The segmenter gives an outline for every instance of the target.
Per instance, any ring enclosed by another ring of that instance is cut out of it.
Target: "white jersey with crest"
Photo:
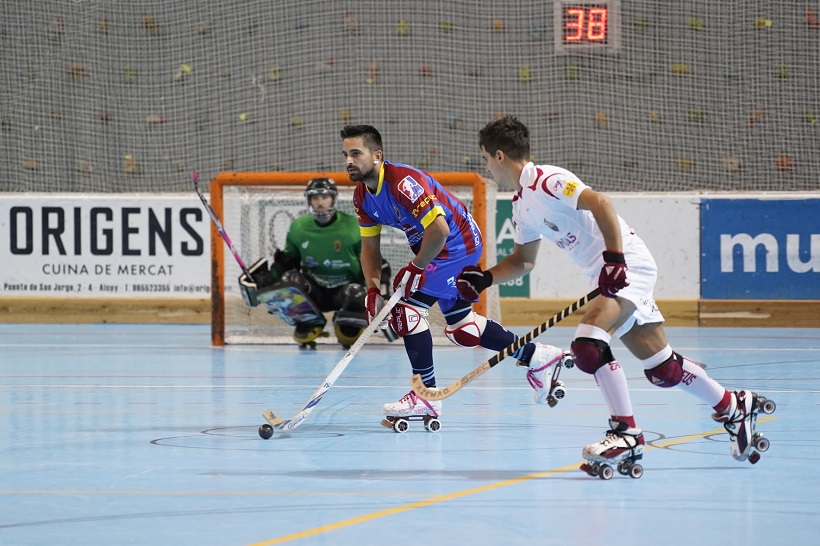
[[[602,252],[606,250],[603,236],[591,212],[577,209],[579,195],[589,187],[570,171],[551,165],[535,165],[531,161],[524,166],[519,179],[520,189],[513,198],[512,209],[516,243],[523,244],[537,240],[543,236],[568,253],[588,277],[597,277],[603,265]],[[635,233],[619,215],[619,222],[624,239]]]

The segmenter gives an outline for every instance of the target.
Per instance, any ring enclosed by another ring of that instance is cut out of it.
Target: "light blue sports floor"
[[[729,388],[751,388],[777,402],[777,412],[759,419],[758,427],[772,443],[756,466],[730,457],[727,434],[709,417],[712,410],[679,391],[654,388],[645,379],[639,363],[616,344],[615,351],[627,371],[637,418],[648,444],[640,480],[616,474],[609,482],[579,472],[582,446],[603,437],[608,414],[592,379],[573,368],[562,373],[569,394],[554,408],[533,404],[523,370],[505,361],[444,402],[441,431],[430,434],[418,422],[402,435],[380,426],[380,405],[409,391],[410,370],[401,345],[365,345],[309,418],[298,429],[263,440],[256,434],[266,407],[289,417],[298,411],[345,353],[331,345],[307,352],[290,346],[211,346],[207,326],[127,325],[2,325],[0,338],[0,545],[220,544],[445,545],[619,544],[710,545],[802,545],[820,542],[820,329],[668,328],[674,349],[708,365],[709,373]],[[436,350],[439,385],[449,384],[491,356],[492,352],[439,346]],[[567,348],[574,328],[552,328],[539,339]]]

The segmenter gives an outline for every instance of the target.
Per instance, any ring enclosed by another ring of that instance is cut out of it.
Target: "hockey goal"
[[[209,184],[210,202],[242,260],[249,266],[259,258],[272,256],[275,248],[283,248],[289,226],[295,218],[308,212],[304,191],[308,180],[317,177],[330,177],[335,181],[339,192],[336,205],[338,210],[353,214],[352,195],[355,184],[349,181],[346,173],[330,172],[264,173],[231,173],[219,173]],[[249,309],[242,299],[238,287],[241,270],[214,226],[211,231],[212,345],[266,343],[271,344],[292,343],[292,327],[267,312],[264,306]],[[482,267],[490,267],[496,263],[496,184],[473,173],[431,173],[434,177],[466,204],[485,237],[484,253],[481,259]],[[381,237],[382,254],[389,262],[394,274],[414,257],[401,230],[385,227]],[[500,305],[497,287],[491,287],[474,308],[483,315],[500,320]],[[429,319],[435,343],[448,342],[443,334],[445,321],[436,305],[431,311]],[[319,342],[336,342],[329,324],[330,338],[319,338]],[[374,335],[374,341],[382,338]]]

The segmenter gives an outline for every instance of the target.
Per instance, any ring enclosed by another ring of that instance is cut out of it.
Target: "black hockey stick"
[[[208,212],[212,221],[236,260],[248,279],[252,278],[245,264],[232,244],[231,240],[216,214],[204,196],[198,183],[198,175],[197,171],[193,171],[193,180],[197,194]]]
[[[411,380],[411,385],[414,392],[420,397],[427,400],[441,400],[449,397],[515,352],[521,347],[548,329],[552,327],[585,305],[600,294],[600,289],[596,288],[555,315],[525,335],[467,374],[450,385],[441,389],[431,389],[425,386],[420,375],[416,373]]]

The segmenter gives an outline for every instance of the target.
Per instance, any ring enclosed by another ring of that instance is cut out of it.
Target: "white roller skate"
[[[755,431],[757,415],[761,411],[767,414],[773,413],[777,405],[772,401],[753,392],[743,390],[733,392],[729,410],[724,414],[713,413],[712,418],[723,425],[729,434],[732,454],[735,459],[739,461],[749,460],[752,465],[759,461],[761,452],[765,452],[769,447],[769,441],[760,433]]]
[[[643,467],[636,462],[641,459],[644,449],[644,439],[641,429],[628,427],[624,424],[610,419],[610,429],[603,440],[587,445],[583,450],[582,455],[588,462],[581,465],[580,469],[592,476],[596,476],[608,481],[614,474],[612,466],[615,463],[618,472],[636,479],[641,477],[643,473]]]
[[[382,425],[398,433],[402,433],[408,430],[410,421],[423,421],[426,431],[435,432],[441,428],[441,424],[438,418],[441,413],[442,401],[428,401],[417,396],[415,392],[411,391],[396,402],[384,404],[382,409],[386,417],[381,421]]]
[[[533,396],[536,403],[541,404],[547,403],[553,408],[559,400],[563,398],[566,393],[563,382],[558,379],[562,367],[571,368],[575,365],[569,352],[554,346],[539,343],[535,343],[535,350],[529,364],[519,361],[516,365],[528,368],[527,379],[530,385],[534,389]],[[548,369],[553,368],[551,378],[547,380]]]

